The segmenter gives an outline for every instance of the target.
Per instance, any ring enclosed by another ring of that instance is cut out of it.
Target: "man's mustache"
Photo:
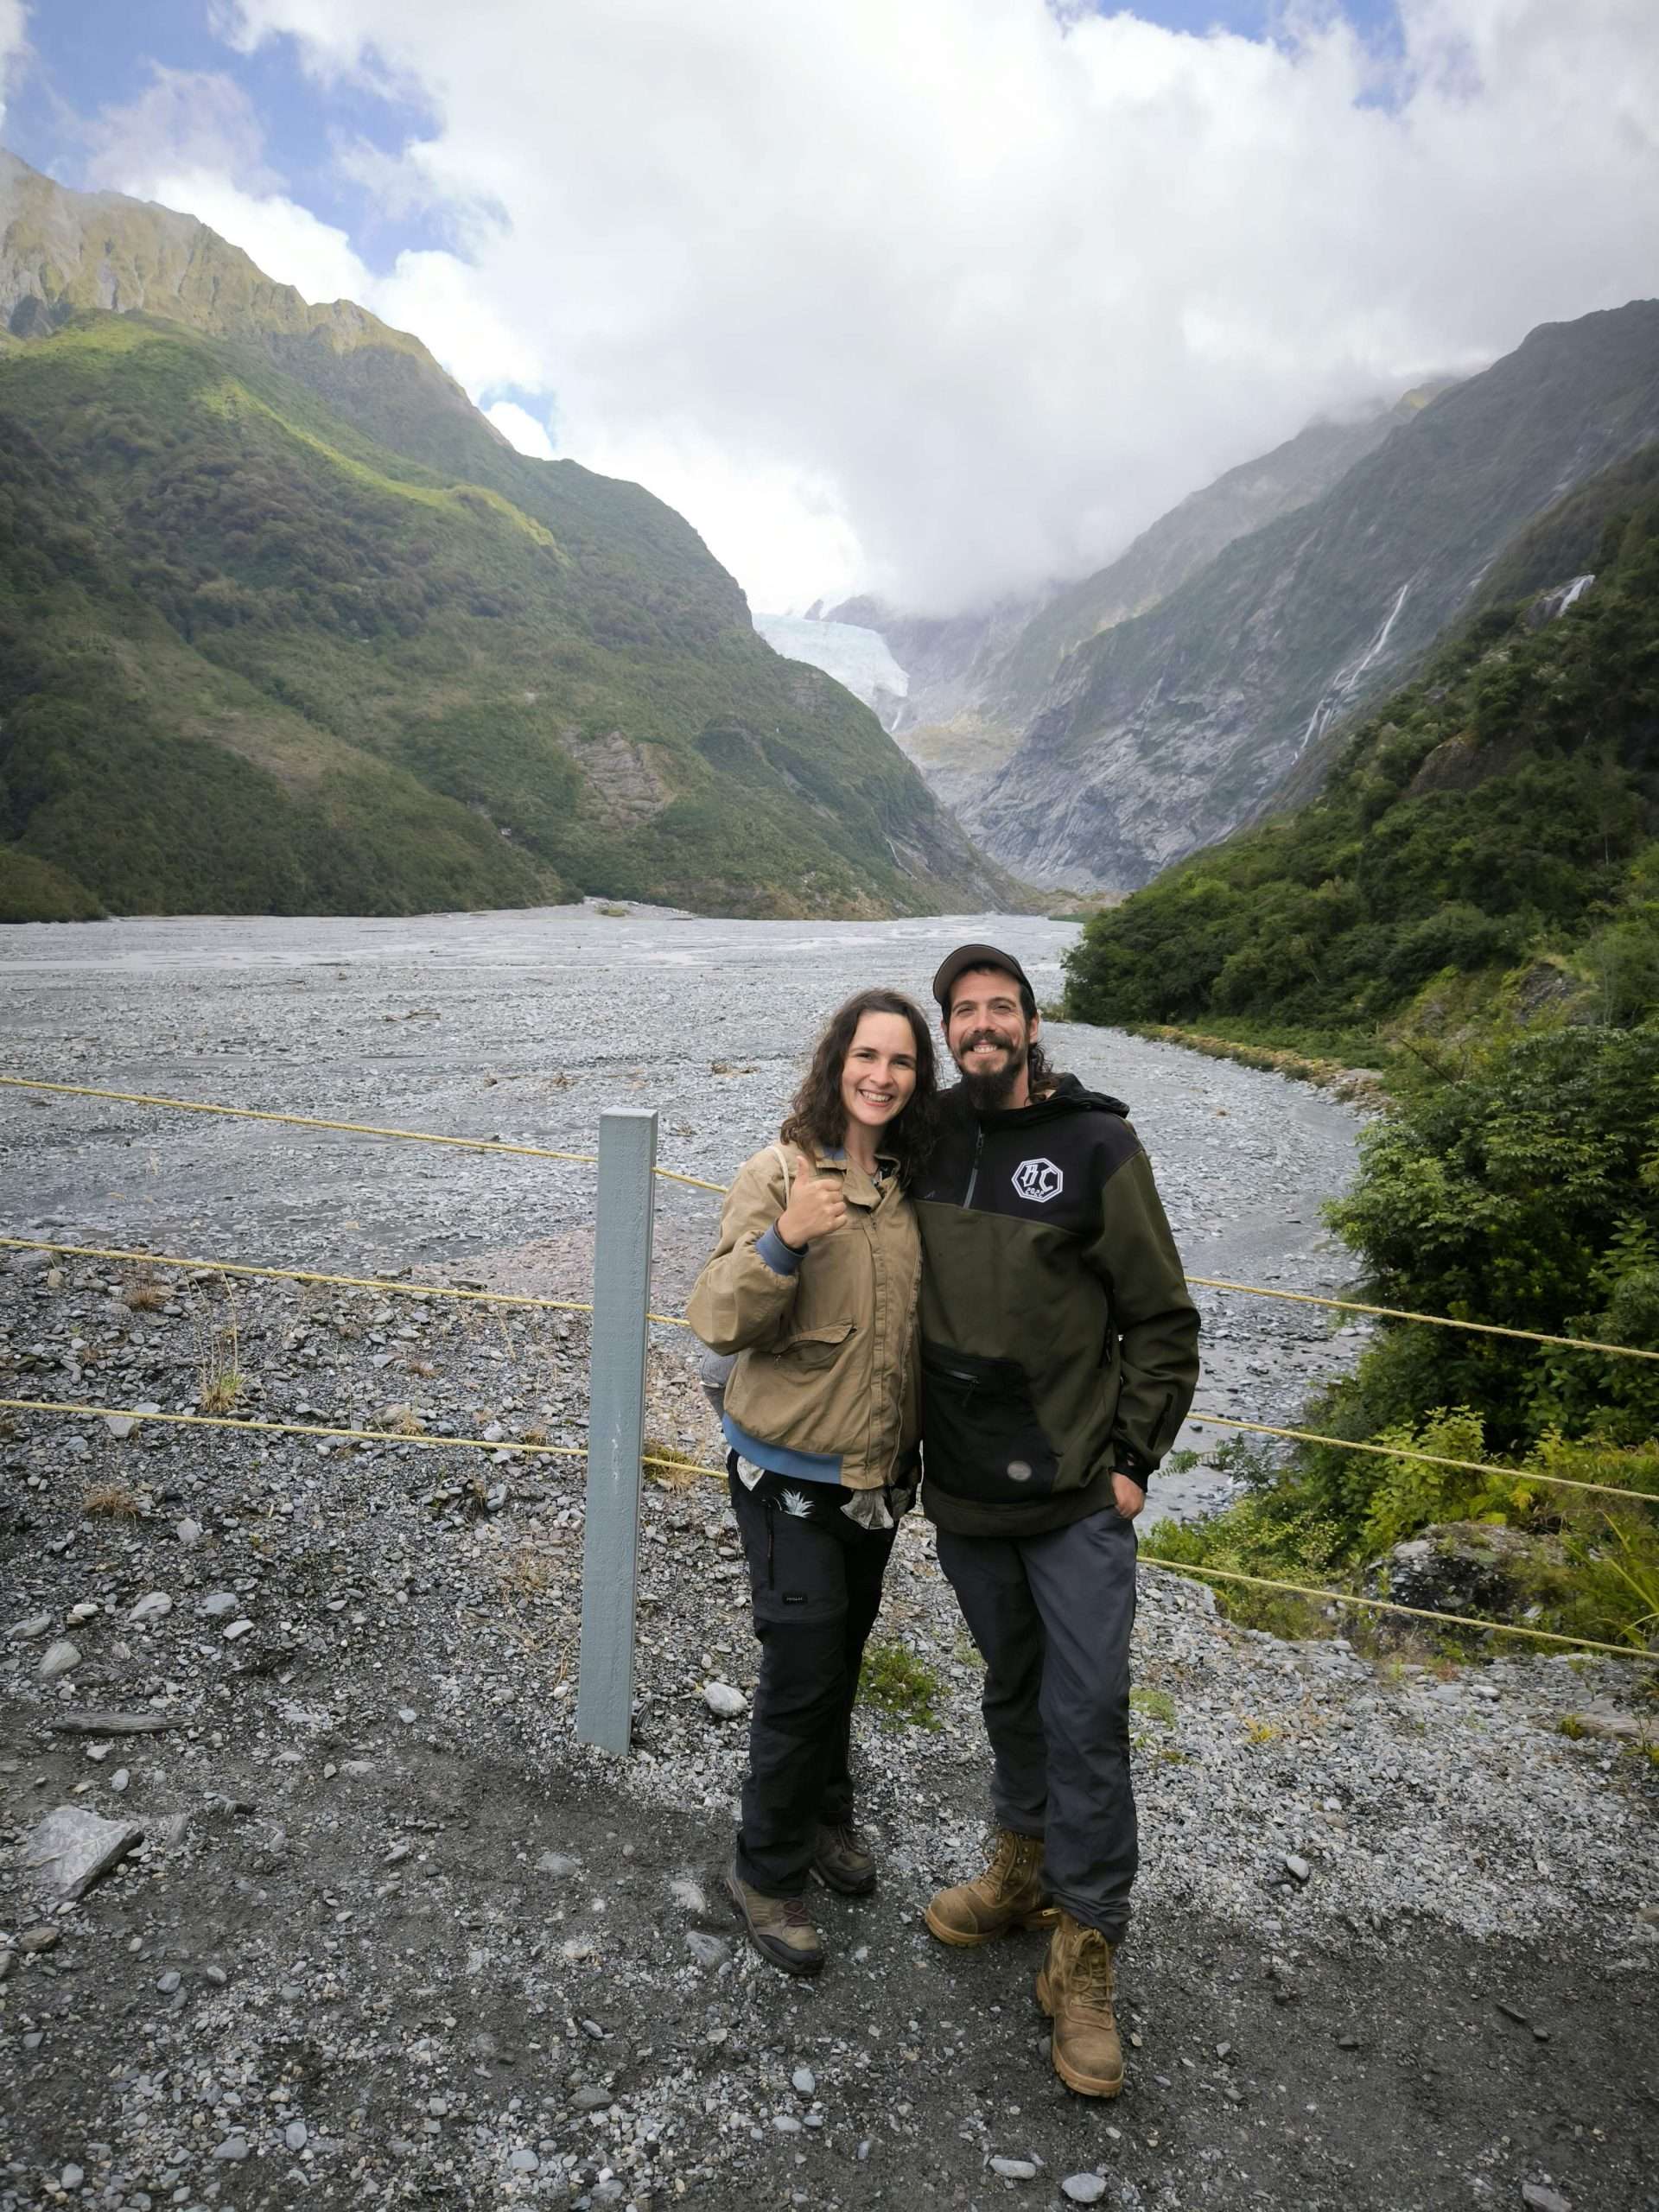
[[[987,1030],[983,1030],[971,1034],[963,1039],[959,1049],[964,1053],[983,1045],[988,1045],[1007,1050],[1015,1050],[1016,1040],[1007,1033]]]

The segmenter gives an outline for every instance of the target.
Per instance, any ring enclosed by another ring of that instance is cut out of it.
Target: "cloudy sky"
[[[1653,0],[1141,0],[1133,12],[1062,0],[0,0],[0,141],[68,185],[116,188],[195,213],[314,300],[350,296],[422,337],[518,445],[640,480],[683,510],[764,609],[868,587],[915,608],[947,612],[1096,565],[1182,495],[1325,413],[1496,357],[1535,325],[1659,292],[1659,8]]]

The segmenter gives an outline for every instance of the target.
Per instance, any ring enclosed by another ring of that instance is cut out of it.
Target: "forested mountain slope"
[[[1480,608],[1432,658],[1419,677],[1351,730],[1317,797],[1183,862],[1090,925],[1071,963],[1069,1004],[1085,1019],[1240,1027],[1262,1035],[1358,1040],[1404,1017],[1499,1005],[1504,993],[1573,1002],[1606,1022],[1642,1019],[1659,1000],[1659,442],[1585,484],[1517,536],[1491,570]]]
[[[640,488],[514,453],[418,344],[348,304],[314,309],[194,220],[110,195],[75,195],[0,158],[0,915],[114,911],[390,911],[536,901],[594,890],[727,912],[855,914],[1009,904],[1018,889],[981,859],[864,707],[819,672],[779,658],[753,633],[741,593],[683,519]]]
[[[1082,645],[1065,664],[1023,744],[966,820],[994,853],[1035,880],[1127,889],[1261,811],[1286,777],[1366,699],[1399,680],[1476,594],[1496,558],[1518,530],[1570,489],[1659,435],[1659,302],[1643,302],[1535,331],[1512,355],[1432,401],[1317,500],[1237,541],[1156,607]]]

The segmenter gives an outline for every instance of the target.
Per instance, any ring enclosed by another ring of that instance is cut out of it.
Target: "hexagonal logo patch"
[[[1046,1203],[1059,1194],[1064,1187],[1064,1173],[1055,1163],[1045,1157],[1023,1161],[1014,1173],[1012,1180],[1014,1191],[1022,1198],[1037,1203]]]

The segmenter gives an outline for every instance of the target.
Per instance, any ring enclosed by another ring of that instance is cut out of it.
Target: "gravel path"
[[[1121,2105],[1087,2106],[1055,2082],[1030,1988],[1034,1943],[946,1954],[920,1929],[919,1906],[975,1855],[986,1777],[976,1669],[919,1521],[902,1532],[879,1636],[931,1677],[931,1709],[860,1710],[856,1739],[884,1870],[875,1901],[822,1901],[832,1962],[819,1986],[798,1989],[738,1948],[717,1896],[744,1744],[702,1693],[753,1687],[742,1569],[718,1489],[699,1478],[645,1493],[635,1752],[620,1766],[572,1740],[582,1504],[575,1462],[524,1447],[581,1444],[586,1324],[410,1300],[29,1257],[0,1270],[0,1392],[175,1408],[234,1386],[238,1412],[386,1428],[359,1446],[10,1415],[0,1441],[0,2212],[60,2204],[255,2212],[282,2207],[989,2207],[1096,2201],[1132,2212],[1530,2207],[1654,2212],[1658,1782],[1631,1671],[1579,1658],[1375,1666],[1339,1641],[1287,1645],[1229,1626],[1195,1586],[1148,1571],[1135,1637],[1144,1871],[1122,1975],[1131,2078]],[[662,1104],[665,1160],[723,1173],[775,1114],[793,1043],[841,988],[874,972],[924,985],[939,947],[976,925],[836,931],[560,916],[398,924],[170,924],[8,932],[1,993],[12,1068],[82,1080],[576,1145],[619,1094]],[[582,1174],[100,1106],[0,1105],[13,1205],[45,1234],[499,1277],[581,1273]],[[1347,1172],[1352,1116],[1272,1077],[1078,1032],[1060,1056],[1132,1096],[1194,1271],[1329,1281],[1313,1206]],[[137,1848],[81,1900],[56,1910],[31,1863],[43,1817],[60,1806],[142,1831]],[[1230,1381],[1256,1405],[1295,1402],[1285,1338],[1225,1313]],[[653,1433],[707,1451],[707,1417],[674,1345],[652,1362]],[[666,1286],[708,1234],[700,1200],[664,1199]],[[485,1433],[491,1453],[409,1439]],[[369,1065],[385,1033],[408,1059]]]

